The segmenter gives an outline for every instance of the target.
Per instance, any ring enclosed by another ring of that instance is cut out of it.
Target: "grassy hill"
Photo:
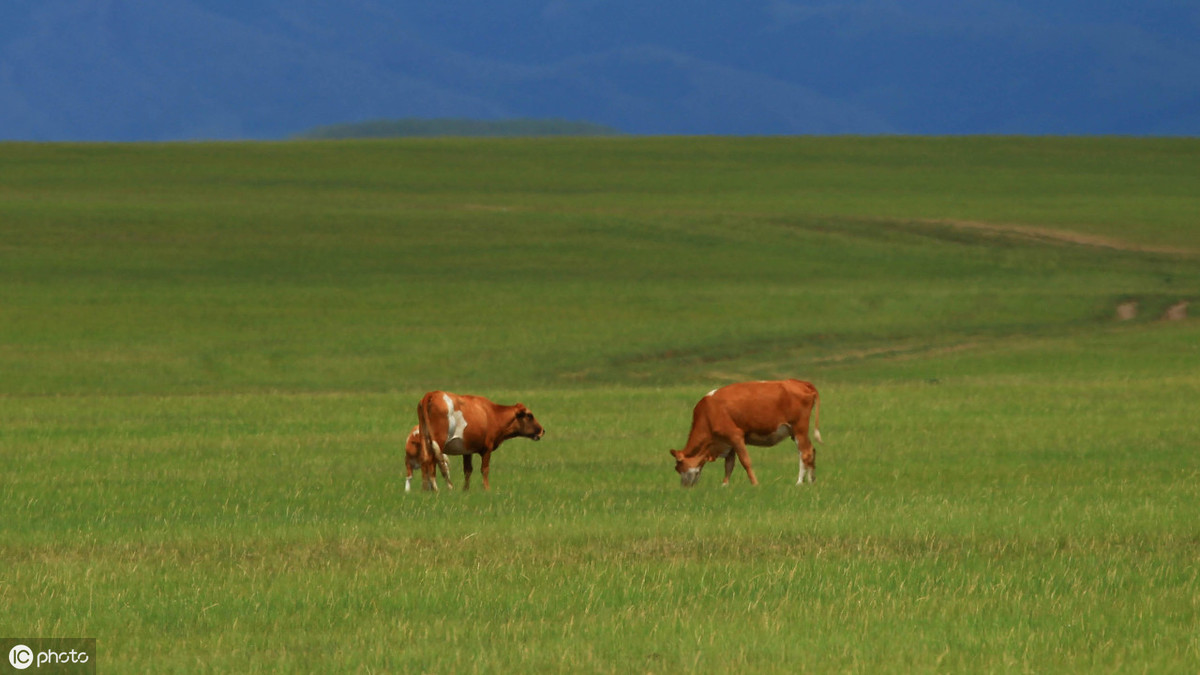
[[[0,388],[11,393],[142,393],[422,389],[440,386],[523,387],[589,383],[666,384],[811,371],[817,362],[846,364],[882,348],[935,349],[979,340],[1081,334],[1111,328],[1116,304],[1131,297],[1143,302],[1143,320],[1197,293],[1194,176],[1197,148],[1191,141],[967,139],[609,140],[380,142],[130,146],[7,146],[3,284],[12,289],[0,361],[8,373]]]
[[[299,139],[324,140],[338,140],[380,138],[443,137],[536,137],[577,136],[598,137],[619,135],[621,132],[606,126],[584,122],[549,119],[478,120],[468,119],[411,119],[374,120],[363,122],[322,126],[298,135]]]
[[[1192,672],[1200,662],[1195,637],[1197,434],[1192,403],[1200,392],[1200,330],[1195,320],[1160,321],[1168,305],[1200,300],[1199,141],[1186,140],[967,138],[645,139],[612,138],[133,145],[3,145],[0,181],[0,486],[0,634],[97,636],[104,670],[499,670],[682,671],[1116,669]],[[710,468],[695,490],[681,491],[665,450],[683,443],[692,405],[708,389],[737,379],[808,378],[823,392],[817,485],[795,490],[795,447],[752,449],[762,487],[718,489]],[[539,445],[513,440],[495,457],[491,493],[403,495],[400,452],[420,394],[435,387],[527,403],[548,430]],[[1119,322],[1116,306],[1136,300],[1138,317]]]

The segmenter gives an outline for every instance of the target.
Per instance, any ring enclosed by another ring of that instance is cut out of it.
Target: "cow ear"
[[[683,454],[680,450],[673,449],[668,452],[677,460],[683,460]]]

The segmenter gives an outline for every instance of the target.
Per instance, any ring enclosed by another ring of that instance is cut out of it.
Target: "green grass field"
[[[101,672],[1200,672],[1200,322],[1159,320],[1179,300],[1200,312],[1200,139],[911,138],[679,139],[619,138],[131,145],[0,145],[0,636],[97,637]],[[681,490],[667,450],[685,442],[692,404],[709,389],[738,379],[810,379],[823,394],[816,484],[797,489],[795,446],[751,449],[761,486],[750,488],[740,467],[728,489],[711,466],[694,490]],[[528,404],[548,431],[541,443],[512,440],[494,456],[491,492],[404,494],[402,448],[422,392],[438,388]],[[1118,322],[1117,304],[1137,301],[1138,317]]]

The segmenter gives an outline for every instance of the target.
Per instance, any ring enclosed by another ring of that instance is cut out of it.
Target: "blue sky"
[[[962,133],[1200,135],[1200,2],[1173,0],[1113,3],[916,0],[654,2],[627,0],[471,1],[424,3],[348,0],[38,0],[0,5],[0,138],[35,140],[161,140],[208,138],[280,138],[318,125],[398,117],[555,117],[606,124],[633,134],[958,134]]]

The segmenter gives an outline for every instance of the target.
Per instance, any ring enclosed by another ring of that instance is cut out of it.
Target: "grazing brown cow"
[[[725,458],[725,474],[723,485],[727,485],[733,470],[735,455],[745,469],[752,485],[758,483],[745,445],[772,446],[787,437],[794,439],[797,445],[800,461],[798,486],[807,478],[811,482],[815,481],[815,450],[808,437],[810,413],[813,420],[814,438],[822,443],[818,428],[819,398],[816,388],[811,383],[793,380],[736,383],[709,392],[695,405],[690,433],[684,450],[671,450],[683,487],[694,486],[704,465],[719,458]]]
[[[464,490],[468,488],[473,468],[472,455],[482,455],[482,473],[484,490],[489,489],[489,471],[491,455],[503,441],[517,437],[526,437],[538,441],[546,433],[525,405],[519,404],[508,406],[498,405],[483,397],[432,391],[425,395],[418,406],[419,430],[421,438],[420,457],[424,489],[437,491],[436,472],[439,465],[449,488],[453,488],[448,475],[448,465],[445,454],[463,456]]]

